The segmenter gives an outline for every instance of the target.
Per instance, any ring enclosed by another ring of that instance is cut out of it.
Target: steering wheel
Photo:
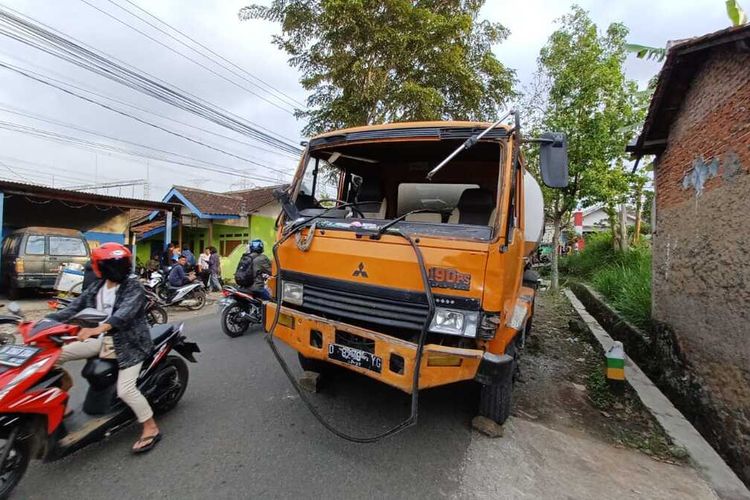
[[[349,205],[349,203],[345,201],[337,199],[321,199],[318,203],[330,202],[334,202],[338,204],[336,208],[340,205],[348,205],[346,208],[351,208],[352,212],[356,214],[361,218],[366,218],[362,211],[360,209],[353,205]]]

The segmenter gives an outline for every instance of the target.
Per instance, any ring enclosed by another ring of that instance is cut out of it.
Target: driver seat
[[[387,206],[387,200],[383,195],[378,179],[372,179],[369,183],[363,184],[357,197],[357,207],[367,219],[385,219]]]

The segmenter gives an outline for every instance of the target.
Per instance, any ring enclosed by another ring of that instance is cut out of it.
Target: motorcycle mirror
[[[19,315],[19,317],[22,313],[20,305],[16,302],[10,302],[7,306],[8,311],[12,313],[12,314]]]

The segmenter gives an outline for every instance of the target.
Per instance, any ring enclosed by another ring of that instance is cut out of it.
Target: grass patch
[[[612,246],[611,233],[600,233],[590,236],[586,241],[586,247],[583,252],[564,258],[561,264],[561,269],[570,276],[590,282],[623,317],[638,327],[646,329],[650,326],[651,318],[651,248],[646,244],[636,246],[625,252],[615,252]]]

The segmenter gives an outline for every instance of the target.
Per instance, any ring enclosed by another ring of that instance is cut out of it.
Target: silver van
[[[42,227],[28,227],[13,232],[4,239],[2,247],[2,257],[1,276],[3,288],[11,299],[17,298],[21,289],[53,290],[61,264],[74,263],[84,265],[88,262],[90,254],[88,243],[80,231],[69,229]]]

